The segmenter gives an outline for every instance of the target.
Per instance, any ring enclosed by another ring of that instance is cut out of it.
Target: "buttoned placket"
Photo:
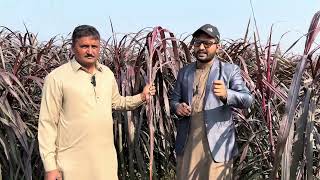
[[[101,89],[102,85],[101,82],[102,84],[100,77],[101,73],[100,75],[101,72],[97,70],[91,75],[94,76],[95,76],[95,87],[93,84],[92,86],[94,93],[95,103],[98,104],[100,103]]]
[[[97,105],[97,100],[98,98],[96,90],[97,84],[97,77],[96,73],[97,75],[96,71],[92,76],[91,78],[95,78],[95,84],[92,84],[93,89],[94,93],[94,98]]]
[[[99,73],[98,72],[100,71],[96,70],[92,73],[90,73],[86,70],[81,67],[80,70],[87,74],[89,78],[89,79],[88,83],[89,81],[91,88],[89,89],[92,89],[94,95],[93,97],[94,101],[93,101],[95,104],[96,106],[98,103],[100,98],[99,97],[98,87],[98,83],[97,83],[99,80],[98,81],[99,77],[98,79],[99,75],[98,75]],[[92,81],[92,80],[93,76],[95,79],[95,86]]]

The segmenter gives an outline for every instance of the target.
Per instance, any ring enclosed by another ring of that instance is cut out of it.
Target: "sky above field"
[[[15,31],[24,31],[24,24],[32,33],[38,33],[38,37],[41,41],[45,41],[56,35],[65,37],[72,32],[75,26],[82,24],[89,24],[97,27],[104,39],[110,38],[111,30],[109,18],[111,18],[115,31],[121,33],[137,32],[143,28],[148,27],[161,26],[176,34],[177,38],[181,35],[184,37],[192,32],[202,25],[208,23],[218,26],[222,39],[237,39],[243,37],[249,20],[253,15],[251,7],[250,0],[223,0],[219,1],[209,0],[196,1],[186,0],[182,1],[174,0],[149,1],[145,0],[125,1],[118,0],[114,1],[100,0],[88,0],[90,1],[76,0],[0,0],[0,26],[5,26]],[[256,18],[261,40],[265,42],[268,36],[272,24],[274,24],[273,33],[273,42],[278,42],[282,34],[291,31],[283,37],[282,43],[284,48],[288,47],[301,36],[307,32],[311,20],[313,16],[320,8],[320,0],[252,0],[253,10]],[[302,52],[305,39],[302,40],[295,51]],[[254,26],[251,26],[251,30],[254,30]]]

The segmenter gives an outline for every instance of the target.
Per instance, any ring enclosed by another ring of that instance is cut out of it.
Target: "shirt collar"
[[[76,73],[79,69],[83,68],[76,60],[74,57],[72,60],[71,58],[71,64],[72,68]],[[101,64],[100,64],[98,60],[96,63],[96,69],[101,72],[102,72],[103,69]]]

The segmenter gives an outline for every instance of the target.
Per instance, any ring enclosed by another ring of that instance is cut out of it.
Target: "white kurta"
[[[96,81],[96,87],[91,82],[93,74],[85,72],[77,61],[71,60],[70,62],[63,65],[51,72],[45,79],[43,90],[39,121],[38,134],[40,153],[46,171],[50,171],[55,169],[59,169],[63,172],[64,180],[71,180],[75,179],[80,180],[113,180],[118,179],[117,174],[117,156],[114,144],[113,131],[112,108],[117,109],[133,109],[142,104],[141,95],[124,97],[120,96],[115,78],[111,70],[107,67],[97,63],[97,70],[94,74]]]

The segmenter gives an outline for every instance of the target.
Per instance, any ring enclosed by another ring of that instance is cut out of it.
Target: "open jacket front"
[[[248,108],[252,102],[252,97],[241,76],[239,67],[232,64],[222,62],[215,58],[206,84],[203,114],[208,142],[212,157],[217,162],[223,162],[228,161],[234,157],[238,152],[235,142],[235,129],[232,116],[232,111],[231,107],[240,108]],[[196,63],[195,62],[186,66],[179,71],[177,79],[170,102],[173,112],[176,112],[176,108],[178,104],[184,102],[191,106],[193,94],[194,75],[196,70]],[[177,155],[182,155],[188,138],[191,117],[184,117],[176,121],[177,133],[176,142],[175,146]],[[227,101],[225,104],[217,97],[213,94],[212,85],[214,80],[223,80],[227,89]]]

